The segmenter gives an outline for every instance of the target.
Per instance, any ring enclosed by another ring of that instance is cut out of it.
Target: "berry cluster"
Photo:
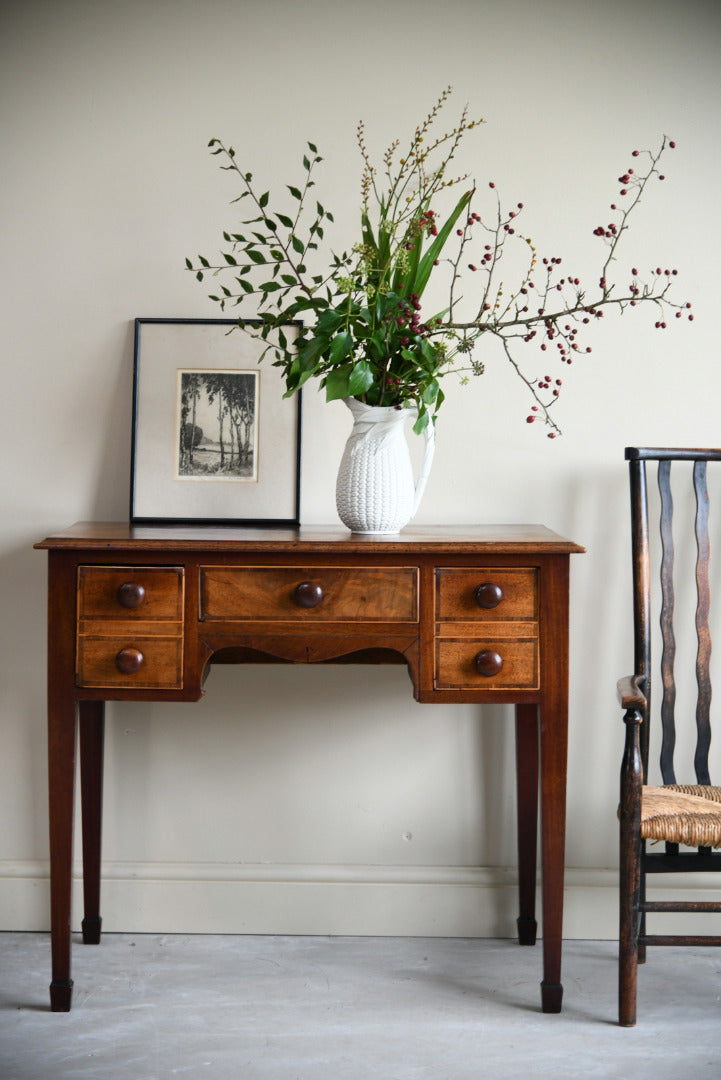
[[[417,221],[417,227],[419,232],[424,231],[431,236],[438,236],[438,231],[435,219],[436,215],[434,210],[428,209],[421,214]]]
[[[397,326],[402,329],[407,329],[408,333],[400,338],[400,344],[405,347],[409,345],[411,338],[416,336],[427,337],[431,331],[430,325],[421,322],[420,312],[421,306],[419,295],[414,293],[408,297],[408,302],[401,300],[399,304],[400,313],[395,320]]]

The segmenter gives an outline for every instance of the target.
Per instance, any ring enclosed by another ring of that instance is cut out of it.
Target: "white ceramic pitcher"
[[[340,519],[353,533],[390,534],[399,532],[414,516],[420,504],[430,470],[435,448],[434,427],[431,422],[424,430],[425,450],[419,476],[415,482],[405,431],[405,420],[418,414],[414,408],[371,407],[353,398],[344,399],[353,416],[353,427],[342,456],[336,486],[336,506]]]

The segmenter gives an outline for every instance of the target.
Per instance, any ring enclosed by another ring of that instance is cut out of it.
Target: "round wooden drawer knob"
[[[475,590],[475,598],[476,602],[481,608],[488,609],[494,608],[500,603],[503,598],[503,592],[500,586],[492,582],[485,582],[478,585]]]
[[[127,609],[135,609],[141,606],[145,599],[146,593],[144,586],[136,582],[128,582],[121,585],[117,591],[117,598],[120,605]]]
[[[320,585],[310,582],[302,582],[295,587],[294,596],[294,600],[298,606],[308,609],[316,607],[323,600],[323,591]]]
[[[501,671],[503,664],[503,660],[498,652],[491,650],[482,650],[475,656],[475,666],[479,674],[486,677],[490,677],[497,674]]]
[[[115,661],[116,666],[119,671],[124,674],[132,674],[137,672],[143,665],[145,661],[144,655],[139,649],[132,647],[125,647],[117,655]]]

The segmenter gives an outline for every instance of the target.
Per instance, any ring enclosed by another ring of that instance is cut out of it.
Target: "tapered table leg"
[[[542,609],[545,615],[541,623],[540,646],[541,668],[540,741],[541,835],[544,975],[541,987],[543,1012],[556,1013],[561,1012],[563,992],[561,977],[565,851],[569,660],[568,556],[553,560],[553,571],[542,577]]]
[[[71,977],[71,907],[75,757],[76,749],[76,706],[74,700],[56,692],[49,695],[48,723],[49,767],[50,867],[52,974],[50,989],[51,1010],[57,1012],[70,1011],[73,985]]]
[[[544,708],[541,723],[541,817],[542,868],[544,977],[541,985],[543,1012],[561,1012],[563,991],[561,980],[565,838],[566,761],[567,755],[566,709],[559,696],[555,708]]]
[[[80,771],[83,860],[84,917],[82,923],[83,943],[88,944],[99,944],[101,935],[100,894],[102,805],[104,734],[104,701],[81,701],[79,706],[80,756]]]
[[[563,989],[561,981],[562,935],[563,925],[563,874],[564,846],[563,821],[555,812],[550,813],[548,800],[545,813],[542,809],[543,915],[543,935],[544,973],[541,985],[543,1013],[559,1013],[562,1007]]]
[[[541,718],[541,841],[543,871],[543,981],[541,985],[541,996],[544,1012],[560,1012],[563,993],[561,982],[561,954],[563,931],[563,865],[566,854],[566,773],[568,749],[568,708],[566,694],[557,689],[551,689],[544,701]]]
[[[519,913],[517,923],[519,945],[534,945],[536,941],[537,923],[535,915],[537,847],[539,757],[538,736],[538,710],[536,705],[516,705],[516,750]]]

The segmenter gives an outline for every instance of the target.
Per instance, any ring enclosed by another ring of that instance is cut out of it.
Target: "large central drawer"
[[[200,618],[205,621],[282,620],[377,622],[416,622],[418,618],[418,567],[223,567],[201,567],[200,588]]]

